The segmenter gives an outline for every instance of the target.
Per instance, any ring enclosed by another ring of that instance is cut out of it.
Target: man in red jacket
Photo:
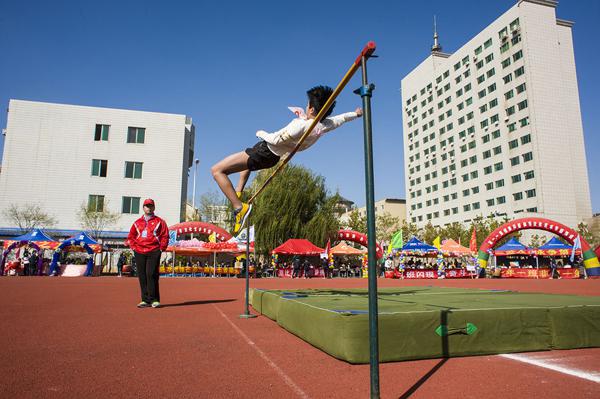
[[[169,238],[169,234],[167,225],[165,221],[154,214],[155,204],[152,199],[146,199],[143,203],[144,215],[135,221],[130,230],[127,240],[127,244],[134,252],[135,258],[141,290],[141,295],[142,301],[136,306],[139,308],[151,307],[156,308],[160,307],[159,280],[159,264],[162,251],[167,249]]]

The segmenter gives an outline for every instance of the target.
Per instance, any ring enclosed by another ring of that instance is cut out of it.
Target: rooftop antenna
[[[442,51],[442,47],[439,43],[438,40],[437,25],[436,21],[436,17],[434,14],[434,43],[431,49],[432,53],[435,52],[440,52]]]

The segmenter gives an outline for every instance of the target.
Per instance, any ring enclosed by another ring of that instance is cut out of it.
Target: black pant
[[[156,301],[160,301],[159,284],[159,265],[161,254],[160,249],[146,254],[134,252],[135,259],[137,267],[137,271],[140,284],[142,301],[149,303]]]
[[[324,266],[323,269],[324,273],[324,277],[326,278],[330,278],[330,270],[328,266]]]

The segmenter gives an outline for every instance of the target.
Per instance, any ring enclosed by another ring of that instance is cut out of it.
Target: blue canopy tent
[[[494,250],[494,255],[498,256],[517,255],[531,255],[531,249],[521,243],[515,238],[513,237],[503,245],[499,247]]]
[[[421,241],[415,237],[413,237],[403,245],[400,251],[405,254],[419,254],[421,255],[430,254],[435,255],[438,251],[436,247],[429,245]]]
[[[0,263],[0,275],[3,274],[6,260],[8,255],[13,249],[26,245],[31,245],[39,253],[43,249],[47,249],[48,243],[54,243],[57,241],[38,228],[36,228],[26,234],[13,238],[8,246],[2,255],[2,259]],[[43,258],[40,253],[38,257],[38,261],[36,274],[40,276],[42,272]]]
[[[94,251],[91,246],[94,245],[99,245],[99,243],[92,238],[85,232],[82,231],[63,241],[55,251],[50,268],[49,275],[56,275],[58,268],[58,262],[62,251],[67,249],[69,247],[78,246],[85,250],[88,254],[87,268],[83,276],[91,276],[93,272],[94,261],[93,257]]]
[[[543,245],[538,248],[540,250],[560,250],[564,249],[571,250],[573,246],[564,243],[561,241],[556,237],[552,237],[550,240]]]

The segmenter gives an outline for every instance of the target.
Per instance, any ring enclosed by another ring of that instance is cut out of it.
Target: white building
[[[149,197],[155,200],[158,214],[171,225],[184,219],[189,166],[192,166],[195,130],[190,117],[183,115],[14,100],[10,99],[0,182],[0,227],[13,227],[3,212],[10,204],[39,203],[48,214],[57,218],[56,229],[75,230],[81,228],[77,212],[83,203],[94,209],[106,208],[122,214],[116,225],[107,230],[128,231],[132,223],[143,212],[142,201]]]
[[[375,217],[387,214],[393,217],[397,217],[399,221],[400,227],[406,219],[407,212],[406,209],[406,200],[402,199],[389,198],[385,198],[374,202]],[[339,220],[342,225],[346,224],[350,219],[350,215],[353,211],[357,211],[360,217],[366,217],[366,206],[354,209],[350,209],[340,216]]]
[[[521,0],[453,54],[443,53],[435,33],[431,55],[402,80],[403,126],[408,220],[422,226],[427,223],[442,225],[453,222],[468,222],[478,215],[500,214],[513,218],[527,216],[547,217],[572,226],[592,215],[571,28],[573,23],[555,18],[556,1],[538,0]]]

